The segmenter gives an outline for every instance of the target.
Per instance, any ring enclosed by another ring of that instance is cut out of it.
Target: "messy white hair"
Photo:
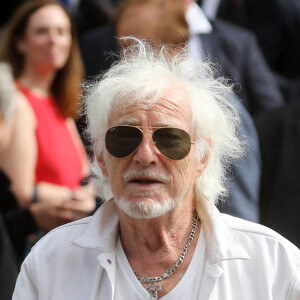
[[[95,151],[95,155],[99,155],[105,148],[103,138],[108,128],[109,117],[116,106],[125,106],[135,103],[141,106],[151,106],[162,96],[165,89],[174,82],[189,95],[192,114],[191,124],[196,134],[196,159],[199,163],[209,150],[209,159],[207,167],[199,178],[195,182],[195,191],[197,200],[206,200],[216,203],[219,197],[227,195],[225,175],[228,168],[232,162],[243,154],[243,145],[236,131],[240,121],[238,110],[226,100],[232,96],[232,90],[224,78],[215,79],[213,68],[209,62],[199,62],[190,58],[187,47],[178,53],[170,54],[170,50],[163,46],[159,51],[145,41],[134,38],[129,38],[134,40],[134,43],[123,51],[121,60],[116,63],[94,83],[85,83],[85,101],[84,112],[87,117],[89,134]],[[96,159],[93,160],[93,171],[96,177],[97,193],[108,200],[112,195],[108,180],[103,176]],[[211,141],[208,144],[207,138]]]
[[[16,103],[17,93],[17,89],[15,85],[12,73],[10,66],[6,63],[4,62],[0,62],[0,111],[2,115],[4,120],[7,120],[9,116],[15,107]]]

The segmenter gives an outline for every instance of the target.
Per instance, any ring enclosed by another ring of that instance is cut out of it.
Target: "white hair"
[[[0,111],[2,115],[4,120],[7,120],[10,114],[13,110],[16,104],[17,93],[17,89],[15,85],[10,66],[6,63],[2,62],[0,62]]]
[[[233,95],[232,90],[224,78],[214,79],[214,71],[210,62],[199,62],[190,58],[187,47],[179,53],[170,54],[170,50],[163,46],[160,50],[156,50],[148,42],[133,38],[134,44],[123,51],[121,60],[116,63],[94,83],[85,83],[85,103],[84,112],[87,116],[88,124],[88,133],[91,138],[96,154],[103,152],[105,155],[103,138],[108,127],[108,123],[113,107],[121,105],[127,106],[133,103],[152,106],[163,94],[164,90],[174,82],[189,95],[192,114],[191,124],[196,134],[196,158],[199,163],[209,150],[209,159],[208,164],[201,176],[195,181],[195,191],[197,200],[206,200],[216,203],[219,197],[227,194],[225,175],[231,163],[243,154],[243,145],[238,135],[237,130],[240,120],[237,109],[226,100]],[[109,199],[112,195],[108,180],[103,176],[95,158],[93,164],[93,171],[96,176],[97,190],[100,196]]]

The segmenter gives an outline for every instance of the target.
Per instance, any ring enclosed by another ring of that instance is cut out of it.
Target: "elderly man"
[[[300,299],[300,250],[273,231],[259,225],[219,213],[214,204],[220,195],[225,194],[224,182],[226,166],[243,152],[236,131],[239,119],[236,109],[225,100],[230,96],[230,88],[225,86],[221,80],[215,80],[209,67],[189,59],[187,54],[169,55],[167,50],[156,51],[138,39],[135,44],[125,51],[123,59],[112,67],[87,94],[86,110],[89,120],[89,130],[94,143],[95,155],[94,170],[97,175],[98,188],[106,198],[111,197],[93,216],[56,229],[40,241],[26,258],[18,279],[13,299],[218,299]]]

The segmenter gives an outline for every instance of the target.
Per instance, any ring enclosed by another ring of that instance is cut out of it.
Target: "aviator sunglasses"
[[[184,129],[165,127],[151,127],[152,135],[152,139],[155,145],[162,155],[172,160],[180,160],[184,158],[189,154],[192,144],[190,135]],[[137,150],[143,139],[143,130],[138,126],[120,125],[109,128],[106,133],[104,138],[107,150],[112,156],[120,159],[128,157]]]

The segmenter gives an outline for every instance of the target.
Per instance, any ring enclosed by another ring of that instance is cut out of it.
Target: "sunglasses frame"
[[[178,129],[185,132],[190,138],[190,141],[191,139],[191,137],[189,133],[185,130],[181,128],[173,127],[148,127],[148,130],[143,131],[142,126],[126,125],[116,125],[107,129],[105,135],[102,140],[106,143],[105,144],[106,149],[114,158],[119,159],[123,159],[127,158],[137,151],[143,139],[141,141],[135,149],[135,150],[128,155],[123,157],[116,157],[110,153],[111,152],[107,149],[106,142],[106,136],[109,130],[116,127],[127,127],[136,128],[140,130],[142,134],[142,135],[144,138],[144,132],[150,131],[152,136],[152,140],[155,146],[161,155],[170,160],[171,160],[175,161],[184,159],[189,153],[184,157],[181,159],[173,159],[168,157],[162,153],[156,145],[156,143],[153,139],[153,136],[154,132],[160,129],[168,128],[171,129]],[[195,144],[195,142],[192,142],[191,140],[190,144],[191,145]]]

